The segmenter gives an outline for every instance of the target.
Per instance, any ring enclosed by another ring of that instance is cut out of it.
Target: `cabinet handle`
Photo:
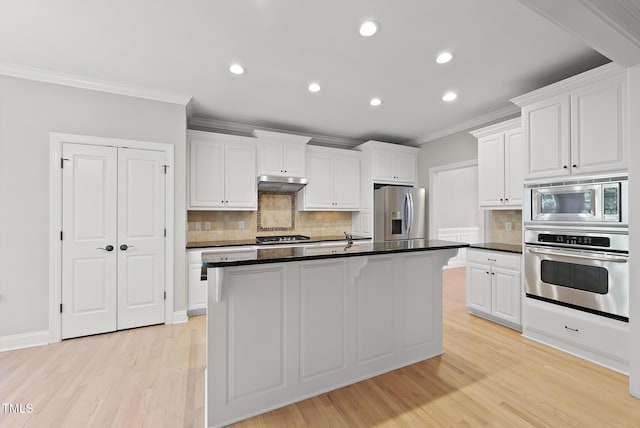
[[[577,332],[575,333],[579,332],[579,329],[577,329],[571,328],[565,325],[564,328],[567,330],[574,332]]]
[[[573,164],[572,167],[573,168],[577,168],[577,164]]]
[[[489,274],[488,270],[486,273],[487,274]]]
[[[564,165],[563,168],[566,169],[569,167],[566,165]]]
[[[98,249],[103,250],[108,252],[113,251],[114,247],[112,245],[108,245],[104,248],[97,247],[96,249]]]
[[[497,260],[498,259],[493,259],[489,258],[486,260],[496,262]]]
[[[492,271],[491,275],[495,275],[494,271],[493,273]]]

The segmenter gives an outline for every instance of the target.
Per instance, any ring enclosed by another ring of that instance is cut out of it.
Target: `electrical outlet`
[[[199,222],[194,222],[194,229],[198,231],[203,229],[202,228],[201,222],[197,221]]]
[[[511,231],[512,229],[512,223],[510,222],[506,222],[505,225],[505,231]]]
[[[203,224],[205,225],[205,230],[211,230],[212,226],[211,228],[211,222],[207,221]]]
[[[241,230],[245,228],[245,222],[243,221],[238,221],[238,229]]]

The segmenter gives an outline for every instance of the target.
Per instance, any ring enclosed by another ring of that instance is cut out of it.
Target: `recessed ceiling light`
[[[235,63],[231,65],[230,64],[229,71],[232,73],[238,75],[244,74],[245,72],[245,70],[243,66],[239,64]]]
[[[379,106],[381,103],[381,99],[376,97],[374,98],[372,98],[369,103],[372,106]]]
[[[359,31],[362,36],[364,37],[368,37],[372,36],[378,31],[380,26],[377,22],[373,21],[365,21],[365,22],[361,24]]]
[[[436,59],[436,62],[440,64],[444,64],[452,60],[452,54],[449,52],[443,52],[439,54]]]
[[[314,93],[319,92],[321,88],[319,84],[315,82],[309,84],[308,89],[309,91]]]
[[[456,99],[457,98],[457,94],[454,92],[446,92],[442,98],[443,101],[452,101]]]

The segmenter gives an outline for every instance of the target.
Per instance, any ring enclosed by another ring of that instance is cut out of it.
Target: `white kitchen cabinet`
[[[373,236],[373,196],[374,184],[394,184],[415,187],[417,183],[418,169],[418,148],[371,140],[354,148],[362,152],[361,163],[361,193],[360,210],[352,215],[352,232]]]
[[[309,137],[259,130],[253,131],[257,137],[258,175],[284,176],[291,177],[305,177],[306,171],[306,145],[310,139]]]
[[[519,118],[517,118],[470,132],[478,139],[478,168],[479,206],[487,208],[518,208],[522,207],[524,154],[524,144]]]
[[[298,205],[300,210],[309,210],[354,211],[359,209],[360,205],[360,153],[355,151],[313,146],[308,146],[307,151],[307,178],[309,182],[299,194]]]
[[[611,63],[511,100],[522,108],[522,118],[525,146],[525,174],[528,179],[554,177],[588,175],[605,172],[627,171],[628,146],[627,125],[627,94],[626,71],[618,65]]]
[[[525,298],[523,306],[523,313],[522,326],[523,336],[537,341],[625,374],[628,374],[631,345],[629,323],[530,298]]]
[[[256,257],[257,246],[244,246],[234,248],[224,247],[189,249],[187,251],[187,307],[188,313],[192,315],[204,313],[207,303],[207,280],[202,280],[202,253],[216,254],[216,259],[221,261],[238,260],[248,260]]]
[[[512,254],[488,250],[469,248],[467,252],[466,297],[467,305],[471,313],[491,320],[512,328],[520,329],[521,321],[521,301],[522,291],[520,277],[520,266],[521,256],[517,254]]]
[[[189,203],[188,208],[194,210],[257,210],[256,174],[256,153],[255,142],[253,138],[211,133],[199,131],[189,131]]]

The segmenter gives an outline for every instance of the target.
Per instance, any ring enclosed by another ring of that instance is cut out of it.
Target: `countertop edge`
[[[477,243],[473,244],[469,244],[469,248],[485,250],[486,251],[494,251],[507,253],[518,254],[522,254],[523,252],[522,247],[518,245],[512,244],[498,244],[496,247],[496,243]]]
[[[366,256],[412,252],[431,251],[465,248],[470,246],[466,243],[459,243],[459,244],[428,247],[381,250],[364,251],[356,253],[344,253],[324,254],[299,256],[259,260],[243,260],[220,262],[202,262],[202,268],[209,268],[230,267],[269,264],[313,260]]]

